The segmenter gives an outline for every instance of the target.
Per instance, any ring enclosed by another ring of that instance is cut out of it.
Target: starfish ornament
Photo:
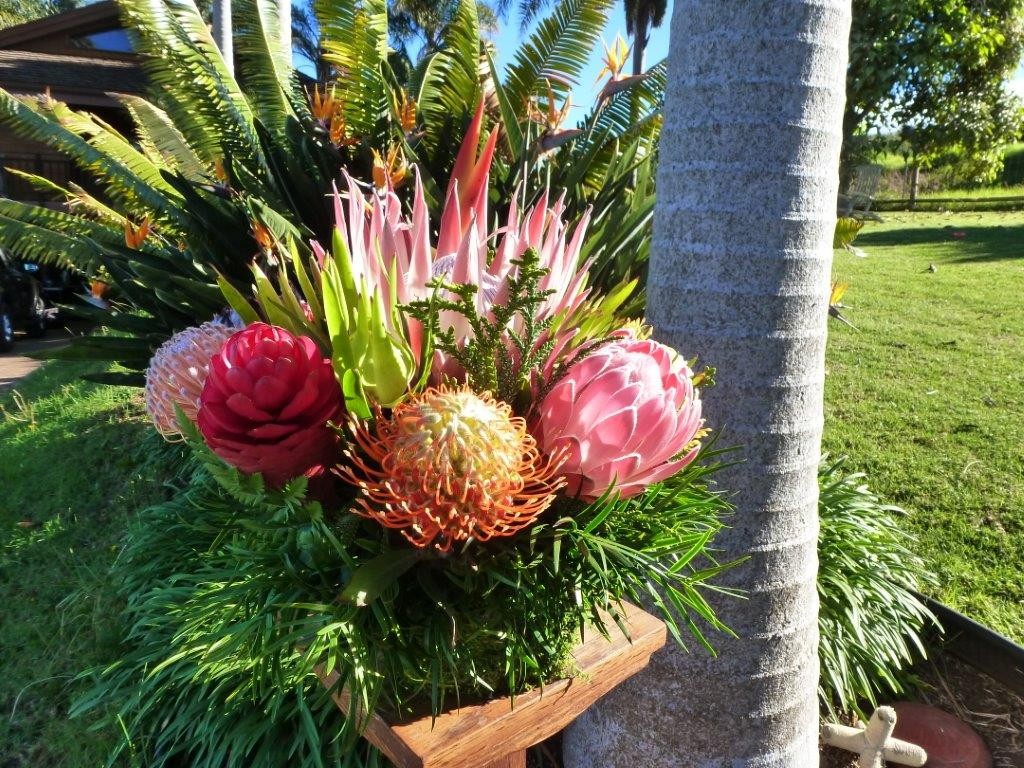
[[[892,737],[897,717],[895,711],[890,707],[883,706],[876,709],[866,727],[858,728],[832,723],[823,724],[821,732],[822,739],[826,744],[859,754],[859,768],[885,768],[885,761],[914,767],[924,766],[927,760],[927,755],[924,749],[916,745]]]

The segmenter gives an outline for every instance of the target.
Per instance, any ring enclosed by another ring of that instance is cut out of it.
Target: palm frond
[[[388,89],[381,70],[387,61],[388,45],[388,19],[386,3],[382,0],[316,0],[315,7],[321,25],[325,60],[337,69],[345,94],[344,114],[350,130],[355,136],[368,137],[374,135],[379,121],[386,116],[388,109]]]
[[[291,51],[285,51],[278,42],[280,22],[276,3],[271,0],[237,0],[239,4],[236,15],[238,22],[235,26],[234,35],[242,79],[245,83],[256,115],[263,125],[274,133],[283,133],[288,117],[299,115],[308,116],[308,105],[298,88],[295,72],[291,64]]]
[[[141,140],[158,152],[168,167],[193,180],[198,180],[209,174],[212,170],[200,157],[167,113],[162,109],[141,97],[128,95],[122,95],[119,99],[132,118]]]
[[[143,66],[152,87],[161,95],[160,104],[196,150],[209,162],[230,153],[239,162],[245,161],[252,169],[262,168],[252,108],[228,69],[205,23],[191,0],[121,0],[120,7],[126,23],[138,33],[140,53],[144,54]]]
[[[183,223],[183,213],[162,190],[156,188],[117,158],[94,146],[84,138],[4,90],[0,88],[0,124],[7,124],[19,135],[52,147],[71,158],[79,167],[99,178],[112,198],[141,213],[150,212],[156,217],[163,218],[170,222]]]
[[[505,87],[510,102],[517,111],[523,109],[531,97],[544,95],[547,80],[558,98],[566,98],[589,62],[605,26],[612,4],[611,0],[562,0],[552,14],[539,23],[531,37],[521,46],[508,70]]]
[[[476,0],[460,0],[453,18],[443,32],[441,49],[427,57],[416,97],[426,130],[424,142],[435,147],[456,122],[461,130],[482,96],[480,69],[481,61],[481,46],[478,11]]]

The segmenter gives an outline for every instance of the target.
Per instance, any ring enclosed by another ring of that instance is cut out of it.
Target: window
[[[73,46],[101,51],[125,53],[134,53],[134,47],[126,31],[120,27],[87,34],[71,36]]]

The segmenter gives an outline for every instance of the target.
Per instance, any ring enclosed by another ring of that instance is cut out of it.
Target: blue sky
[[[574,117],[581,117],[580,112],[590,106],[600,88],[595,86],[596,77],[602,66],[603,49],[599,42],[587,70],[583,74],[576,88],[573,100],[574,108]],[[524,34],[520,33],[518,20],[512,19],[504,25],[494,39],[498,54],[497,64],[500,73],[511,60],[522,39],[529,35],[529,30]],[[652,31],[645,59],[646,65],[650,66],[664,58],[668,53],[669,24],[673,3],[669,0],[668,9],[662,26]],[[622,3],[616,3],[603,34],[604,40],[610,45],[618,32],[631,43],[627,37],[624,13]]]
[[[591,104],[599,88],[595,86],[596,75],[600,69],[603,50],[599,44],[596,48],[589,64],[576,87],[573,101],[574,107],[574,117],[580,117],[582,112]],[[503,24],[494,38],[498,54],[497,62],[500,72],[510,62],[522,39],[529,34],[530,30],[521,34],[517,20],[513,19]],[[648,67],[666,56],[668,51],[669,30],[673,0],[669,0],[668,7],[663,24],[660,28],[652,30],[646,60]],[[621,3],[616,3],[603,34],[604,40],[610,44],[619,32],[626,38],[624,11]],[[1009,82],[1010,88],[1024,99],[1024,61]],[[296,63],[301,69],[304,63],[300,58]]]
[[[1014,75],[1009,82],[1010,88],[1019,96],[1024,97],[1024,62],[1018,68]]]

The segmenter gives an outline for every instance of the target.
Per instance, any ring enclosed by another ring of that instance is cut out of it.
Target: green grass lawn
[[[876,491],[909,511],[908,527],[920,537],[919,548],[937,569],[941,582],[938,598],[1018,640],[1024,641],[1024,375],[1024,213],[899,214],[892,213],[880,224],[868,224],[855,243],[869,254],[865,260],[837,251],[834,276],[852,285],[843,300],[851,307],[846,314],[859,331],[832,321],[827,362],[825,450],[851,455],[853,465],[867,472]]]
[[[72,678],[88,666],[110,660],[118,637],[117,609],[103,591],[103,576],[115,557],[129,515],[163,495],[162,484],[154,469],[140,464],[151,431],[140,418],[139,391],[86,384],[77,375],[97,368],[86,365],[49,366],[35,373],[18,386],[18,398],[8,392],[0,395],[0,626],[0,765],[4,768],[94,767],[102,766],[110,733],[90,733],[85,722],[67,720],[68,705],[77,688]],[[76,590],[81,593],[73,602],[65,599]]]

